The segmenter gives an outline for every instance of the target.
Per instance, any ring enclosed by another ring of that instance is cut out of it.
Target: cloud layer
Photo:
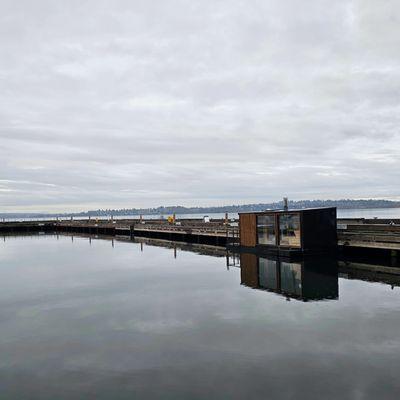
[[[400,197],[400,155],[400,4],[395,0],[380,2],[366,0],[310,1],[169,1],[3,1],[0,5],[0,204],[2,211],[58,211],[88,209],[100,207],[141,207],[172,204],[207,205],[276,200],[287,194],[290,198]]]

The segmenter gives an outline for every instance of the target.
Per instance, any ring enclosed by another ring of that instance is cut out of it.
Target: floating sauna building
[[[283,255],[288,255],[312,253],[321,253],[335,249],[337,245],[337,227],[336,208],[316,208],[312,209],[288,210],[275,210],[260,212],[239,213],[240,246],[243,250],[248,251],[264,253],[273,253]]]

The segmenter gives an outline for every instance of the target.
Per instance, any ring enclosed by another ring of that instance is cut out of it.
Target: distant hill
[[[194,207],[172,206],[162,206],[154,208],[103,209],[93,210],[85,212],[73,213],[0,213],[0,218],[49,217],[65,217],[72,216],[76,217],[101,216],[107,216],[112,215],[116,216],[133,215],[159,215],[184,214],[197,214],[220,213],[228,212],[230,213],[250,211],[261,211],[267,209],[273,209],[282,208],[282,202],[274,202],[270,203],[265,203],[238,205],[231,205],[215,207]],[[400,207],[400,201],[378,200],[369,199],[363,200],[341,199],[343,200],[309,200],[289,201],[289,208],[293,209],[297,209],[315,207],[336,207],[339,209],[360,209],[383,208],[393,208]]]

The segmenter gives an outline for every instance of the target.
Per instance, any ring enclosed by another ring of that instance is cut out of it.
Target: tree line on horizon
[[[78,217],[99,216],[150,215],[190,214],[224,213],[226,212],[230,213],[252,211],[262,211],[268,209],[278,209],[283,207],[283,201],[278,202],[236,205],[205,207],[164,206],[152,208],[134,208],[112,209],[102,209],[72,213],[0,213],[0,218],[11,217],[62,217],[71,216]],[[321,207],[336,207],[339,209],[357,209],[380,208],[393,208],[400,207],[400,201],[366,199],[364,200],[342,199],[340,200],[290,200],[288,204],[290,209],[295,209]]]

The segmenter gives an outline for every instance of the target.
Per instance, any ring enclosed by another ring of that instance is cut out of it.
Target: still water
[[[243,255],[240,269],[237,261],[211,249],[208,255],[140,243],[61,236],[5,237],[0,246],[0,399],[322,399],[398,399],[400,391],[400,289],[395,277],[369,282],[352,274],[351,264],[341,265],[324,260],[320,262],[285,263]]]
[[[338,218],[381,218],[385,219],[387,218],[400,219],[400,208],[376,208],[374,209],[337,209],[337,214]],[[49,218],[37,218],[39,217],[32,218],[27,217],[23,218],[4,218],[4,221],[24,221],[57,220],[57,217]],[[179,219],[202,219],[206,214],[178,214],[175,216]],[[154,219],[167,218],[168,215],[155,214],[151,215],[143,215],[143,219]],[[112,217],[116,220],[121,219],[138,219],[140,215],[121,215]],[[225,213],[209,213],[206,215],[211,218],[220,219],[225,218]],[[237,219],[240,215],[237,213],[228,213],[228,217],[231,219]],[[111,219],[111,215],[108,216],[92,217],[92,219],[107,220]],[[89,217],[75,217],[75,219],[83,219],[81,220],[89,219]],[[64,218],[60,218],[60,220],[70,220],[69,216]]]

